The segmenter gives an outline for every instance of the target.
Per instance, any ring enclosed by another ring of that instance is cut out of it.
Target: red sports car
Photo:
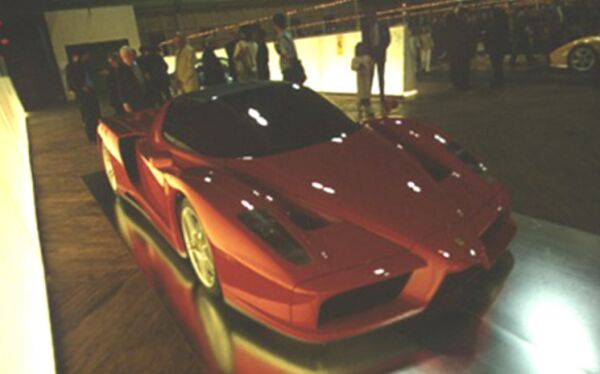
[[[475,269],[490,268],[515,234],[515,226],[510,216],[509,198],[503,188],[487,173],[486,167],[441,131],[412,120],[387,118],[359,125],[323,97],[306,88],[286,83],[265,82],[220,86],[181,96],[157,110],[147,111],[126,119],[104,119],[98,128],[99,146],[108,179],[113,190],[136,202],[181,256],[188,257],[203,287],[233,307],[280,332],[304,341],[324,342],[372,330],[424,311],[445,280]]]

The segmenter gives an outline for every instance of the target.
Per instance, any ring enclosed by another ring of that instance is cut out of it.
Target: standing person
[[[470,62],[473,49],[473,44],[470,29],[462,10],[458,9],[456,12],[447,14],[447,48],[448,58],[450,65],[450,70],[451,80],[454,87],[460,90],[467,90],[469,87]]]
[[[294,41],[291,34],[287,29],[287,19],[285,15],[281,13],[273,15],[272,21],[276,36],[275,45],[276,50],[280,57],[280,65],[283,77],[284,80],[302,85],[306,80],[305,72],[301,62],[298,57]]]
[[[225,69],[216,55],[214,51],[214,42],[211,40],[206,40],[204,46],[202,58],[202,64],[204,72],[204,84],[208,86],[227,83],[225,73]]]
[[[195,69],[195,64],[196,60],[194,48],[189,44],[186,37],[182,33],[177,33],[174,39],[175,44],[178,48],[176,55],[176,67],[175,71],[176,81],[176,86],[179,93],[188,93],[199,89],[199,85],[197,73]]]
[[[108,57],[108,63],[109,65],[106,77],[106,84],[108,89],[109,103],[113,109],[116,115],[123,115],[125,112],[121,101],[120,100],[118,86],[118,79],[120,67],[120,63],[119,58],[116,54],[110,54]]]
[[[420,57],[422,72],[429,73],[431,69],[431,64],[432,52],[434,48],[434,42],[431,30],[429,26],[424,26],[421,31],[419,36],[420,52]]]
[[[376,14],[376,9],[371,5],[367,10],[366,16],[363,20],[361,26],[362,41],[365,43],[374,62],[373,70],[376,65],[379,88],[379,95],[382,114],[386,115],[388,111],[385,101],[385,68],[387,48],[390,46],[391,38],[389,28],[386,22],[378,20]]]
[[[146,81],[142,70],[136,61],[135,56],[135,50],[128,46],[124,46],[118,51],[122,62],[118,72],[117,89],[118,87],[119,100],[122,104],[123,110],[127,113],[133,113],[143,109],[145,106],[145,95]]]
[[[497,8],[493,10],[491,22],[485,31],[484,40],[485,48],[489,56],[493,71],[493,76],[490,85],[493,88],[502,86],[504,81],[504,61],[506,53],[509,51],[510,45],[510,38],[508,17],[504,10]]]
[[[96,141],[96,130],[100,114],[100,110],[98,101],[90,74],[88,65],[90,57],[89,52],[76,51],[72,55],[70,63],[66,66],[66,77],[68,87],[75,95],[88,140],[92,143]]]
[[[266,34],[264,30],[257,24],[255,31],[255,39],[258,48],[256,57],[257,69],[257,78],[260,80],[270,80],[269,59],[269,51],[266,44]]]
[[[251,81],[257,79],[257,70],[256,57],[258,48],[257,43],[252,40],[252,34],[247,26],[242,26],[239,31],[240,39],[235,47],[233,55],[237,73],[238,81],[243,82]]]
[[[523,54],[526,56],[527,64],[532,66],[535,62],[531,42],[531,37],[532,31],[529,18],[525,11],[521,9],[513,16],[512,29],[512,51],[510,59],[510,66],[516,66],[518,55]]]
[[[369,51],[364,42],[358,42],[355,48],[355,55],[352,61],[351,66],[352,70],[356,71],[357,77],[357,103],[358,119],[360,120],[373,117],[373,112],[371,106],[371,92],[373,64],[372,58],[369,54]]]
[[[227,53],[228,64],[230,76],[232,77],[233,81],[237,81],[238,80],[237,73],[235,66],[235,61],[233,56],[234,54],[235,47],[237,43],[239,40],[239,36],[236,32],[231,40],[225,45],[226,55]]]
[[[167,100],[171,98],[171,94],[168,90],[168,66],[161,55],[158,52],[157,48],[144,46],[140,48],[141,56],[138,60],[139,65],[143,72],[146,80],[146,101],[149,106],[155,106],[162,105]]]
[[[420,31],[419,27],[410,26],[405,29],[407,43],[406,50],[406,55],[405,59],[408,60],[407,63],[410,62],[412,73],[416,75],[417,71],[422,70],[421,52]]]

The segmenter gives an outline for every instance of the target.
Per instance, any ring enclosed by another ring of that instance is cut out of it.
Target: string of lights
[[[549,5],[553,3],[553,0],[491,0],[487,1],[477,0],[442,0],[438,1],[411,5],[404,3],[398,7],[382,10],[375,13],[379,19],[391,19],[399,17],[405,17],[420,16],[448,12],[458,8],[467,9],[479,9],[499,6],[516,8],[516,7]],[[200,38],[214,35],[221,32],[236,30],[243,26],[266,22],[270,20],[270,15],[258,18],[239,22],[188,35],[188,39]],[[327,25],[333,25],[351,21],[355,21],[365,16],[365,12],[360,12],[352,15],[326,20],[321,20],[300,25],[291,28],[296,31],[309,28]],[[288,16],[291,16],[330,8],[342,5],[355,0],[337,0],[331,2],[318,4],[308,7],[291,10],[284,13]],[[171,44],[173,40],[167,40],[159,45]]]
[[[399,17],[404,18],[442,13],[447,13],[455,10],[458,6],[463,9],[481,9],[502,6],[508,7],[508,0],[490,0],[486,1],[478,0],[468,0],[462,1],[459,6],[456,0],[445,0],[434,3],[412,5],[408,6],[405,2],[402,6],[377,12],[378,19],[385,20],[393,19]],[[292,29],[297,31],[304,29],[326,25],[333,25],[356,20],[365,16],[365,13],[358,13],[350,16],[341,17],[325,21],[317,21],[303,24]],[[553,0],[513,0],[509,5],[514,8],[524,6],[551,4]]]
[[[265,16],[254,19],[251,19],[228,25],[214,28],[204,31],[187,35],[188,39],[200,38],[210,36],[220,32],[225,32],[239,29],[240,27],[265,22],[270,20],[271,16]],[[355,0],[337,0],[308,7],[291,10],[283,13],[289,17],[295,15],[336,7],[353,1]],[[160,46],[173,43],[172,39],[160,43]]]
[[[378,17],[383,17],[398,13],[403,14],[421,12],[420,14],[426,14],[426,11],[436,11],[436,8],[441,8],[445,10],[458,8],[469,9],[479,8],[492,6],[515,7],[523,6],[551,4],[553,0],[514,0],[510,1],[504,0],[492,0],[488,1],[474,0],[464,0],[460,1],[454,0],[442,0],[444,1],[433,2],[424,4],[408,5],[404,4],[399,7],[384,10],[377,12]]]

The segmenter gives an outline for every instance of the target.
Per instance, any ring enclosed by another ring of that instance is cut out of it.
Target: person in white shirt
[[[359,121],[364,119],[373,117],[373,112],[371,106],[371,91],[372,75],[374,62],[369,53],[369,49],[365,43],[359,41],[355,48],[355,55],[352,61],[351,66],[352,70],[356,71],[357,77],[357,101],[358,119]]]
[[[235,47],[233,55],[237,74],[237,78],[239,82],[245,82],[257,79],[257,70],[256,57],[258,49],[257,43],[252,38],[252,33],[248,26],[244,26],[239,29],[240,38]]]
[[[179,93],[186,93],[198,90],[199,89],[199,85],[197,73],[195,69],[196,58],[194,49],[188,42],[186,37],[183,34],[177,33],[174,39],[175,44],[178,48],[176,56],[176,66],[175,70],[176,82],[176,87]]]
[[[434,47],[434,42],[430,28],[428,26],[424,26],[421,31],[419,35],[420,56],[421,64],[421,68],[424,73],[429,73],[431,69],[431,61],[432,51]]]

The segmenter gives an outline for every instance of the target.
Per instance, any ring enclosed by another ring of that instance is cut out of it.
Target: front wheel
[[[217,276],[212,247],[201,223],[197,213],[193,207],[187,199],[183,199],[180,206],[180,219],[181,231],[187,254],[194,271],[204,288],[213,295],[220,295],[220,288]]]
[[[591,46],[587,45],[579,45],[572,49],[568,56],[568,64],[570,69],[575,72],[581,73],[585,73],[589,72],[593,70],[597,63],[598,57],[596,52]]]

